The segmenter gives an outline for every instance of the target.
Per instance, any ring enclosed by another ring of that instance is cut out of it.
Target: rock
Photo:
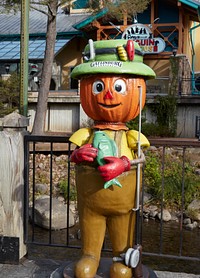
[[[52,225],[51,229],[54,230],[58,230],[62,229],[67,228],[67,205],[63,202],[58,199],[54,197],[52,199]],[[34,211],[35,214],[34,219],[35,224],[46,229],[49,229],[49,219],[50,215],[49,211],[50,207],[50,198],[45,196],[45,197],[38,198],[35,202],[35,206]],[[69,227],[71,227],[75,225],[75,215],[70,209],[69,211]],[[32,207],[30,211],[30,215],[32,218]]]
[[[143,215],[144,219],[148,219],[149,217],[149,212],[147,213],[148,212],[143,212]]]
[[[150,211],[154,211],[158,210],[158,207],[155,205],[150,205],[149,208]]]
[[[185,229],[189,230],[193,230],[194,228],[192,223],[190,224],[188,224],[184,226],[185,228]]]
[[[70,239],[75,239],[75,235],[70,233],[69,236]]]
[[[158,212],[159,211],[154,210],[150,210],[149,217],[151,218],[155,218],[157,216]]]
[[[39,167],[42,171],[43,170],[45,169],[45,165],[43,163],[39,163],[38,165],[38,169]]]
[[[157,147],[153,146],[151,146],[147,149],[150,151],[157,152]]]
[[[143,209],[143,213],[148,214],[150,211],[148,207],[146,206],[144,206]]]
[[[183,220],[183,224],[186,225],[191,224],[191,219],[190,218],[186,218]]]
[[[200,175],[200,169],[196,169],[195,172],[195,174]]]
[[[189,214],[190,218],[191,218],[196,221],[200,221],[200,200],[194,199],[196,200],[194,200],[188,205],[187,212]]]
[[[194,199],[196,200],[194,200],[188,205],[188,209],[200,210],[200,200]]]
[[[43,184],[37,183],[39,184],[35,184],[35,191],[41,194],[44,194],[48,192],[48,185],[47,184]]]
[[[148,207],[145,206],[143,209],[143,216],[145,219],[149,218],[154,219],[156,216],[158,212],[157,209],[158,211],[158,207],[154,205],[151,205]]]
[[[185,225],[184,227],[186,228],[184,229],[191,230],[195,229],[198,225],[198,224],[195,220],[193,223]]]
[[[193,225],[195,228],[198,227],[198,223],[199,222],[195,221],[194,220]]]
[[[148,193],[144,192],[143,201],[144,204],[148,203],[151,199],[152,197],[152,195]]]
[[[162,220],[166,222],[170,221],[171,219],[171,215],[169,211],[165,209],[163,211]],[[157,215],[159,219],[160,221],[161,219],[161,213],[160,211]]]
[[[172,211],[171,216],[171,221],[179,222],[177,221],[179,221],[178,216],[174,213]]]
[[[150,211],[148,207],[146,206],[144,206],[143,209],[143,216],[145,219],[149,218],[149,215]]]

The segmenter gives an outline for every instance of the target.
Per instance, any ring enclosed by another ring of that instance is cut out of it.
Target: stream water
[[[142,234],[142,243],[144,255],[143,256],[143,263],[156,270],[161,270],[192,273],[196,274],[200,274],[200,229],[198,227],[192,231],[190,231],[183,229],[182,234],[180,234],[179,223],[173,222],[163,223],[162,243],[160,246],[160,223],[152,220],[147,223],[143,223]],[[80,255],[80,247],[81,242],[77,239],[78,225],[70,229],[70,245],[74,245],[79,246],[79,248],[52,247],[30,244],[28,254],[30,258],[38,257],[45,258],[51,258],[51,259],[72,261],[77,260]],[[66,244],[66,230],[65,229],[58,231],[52,231],[51,238],[51,242],[56,245],[62,244]],[[49,238],[49,232],[39,227],[35,227],[35,236],[34,240],[39,243],[48,244]],[[161,253],[166,255],[179,256],[195,257],[199,259],[194,261],[189,259],[185,260],[172,258],[164,258],[157,256],[144,254],[147,253],[154,253],[158,254]],[[102,256],[112,256],[111,252],[104,252]],[[105,247],[110,248],[109,241],[107,238]],[[182,242],[181,244],[180,238],[182,238]]]

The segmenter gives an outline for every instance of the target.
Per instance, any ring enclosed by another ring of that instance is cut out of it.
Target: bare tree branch
[[[38,3],[40,2],[31,1],[31,4],[43,6],[47,6],[46,5],[45,3],[40,3],[42,2]]]
[[[49,11],[54,18],[56,15],[57,14],[54,14],[50,4],[49,3],[47,4]],[[56,5],[56,7],[57,7],[57,6]]]
[[[31,8],[46,15],[47,16],[48,16],[48,12],[45,12],[45,11],[38,8],[34,6],[30,5],[30,9]],[[33,2],[33,4],[34,4],[34,3]]]

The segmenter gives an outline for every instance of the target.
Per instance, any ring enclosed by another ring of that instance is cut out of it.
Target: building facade
[[[78,82],[70,77],[71,70],[82,61],[82,52],[89,39],[98,40],[104,40],[120,38],[133,39],[139,43],[144,53],[144,62],[154,69],[157,75],[156,79],[147,82],[147,106],[151,104],[155,96],[172,94],[177,97],[178,109],[178,115],[177,136],[184,137],[195,137],[195,124],[196,116],[200,116],[200,65],[199,61],[200,53],[200,1],[194,0],[152,0],[145,11],[130,20],[124,15],[122,23],[109,17],[107,11],[103,9],[95,15],[88,13],[87,1],[83,0],[73,1],[73,6],[63,6],[57,16],[57,36],[49,99],[49,109],[47,115],[46,130],[73,132],[86,119],[83,115],[79,101]],[[40,75],[44,56],[46,27],[46,16],[38,11],[30,11],[29,44],[29,112],[33,121],[37,99],[37,92],[40,85]],[[2,78],[13,71],[19,71],[20,55],[20,13],[10,15],[0,14],[0,74]],[[64,111],[67,104],[69,108],[69,114],[64,113],[62,124],[58,125],[56,117],[60,118],[61,114],[55,111],[59,110]],[[66,126],[66,117],[76,124]],[[147,120],[153,120],[151,113],[147,112]],[[77,118],[79,122],[72,120],[72,116]]]

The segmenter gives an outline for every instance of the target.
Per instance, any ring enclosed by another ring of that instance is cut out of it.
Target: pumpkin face
[[[142,107],[144,106],[146,97],[146,86],[145,82],[143,78],[134,77],[134,78],[129,75],[99,74],[97,75],[83,77],[80,82],[80,93],[81,103],[84,110],[87,115],[95,121],[120,122],[124,123],[136,117],[139,113],[139,85],[142,89]]]

